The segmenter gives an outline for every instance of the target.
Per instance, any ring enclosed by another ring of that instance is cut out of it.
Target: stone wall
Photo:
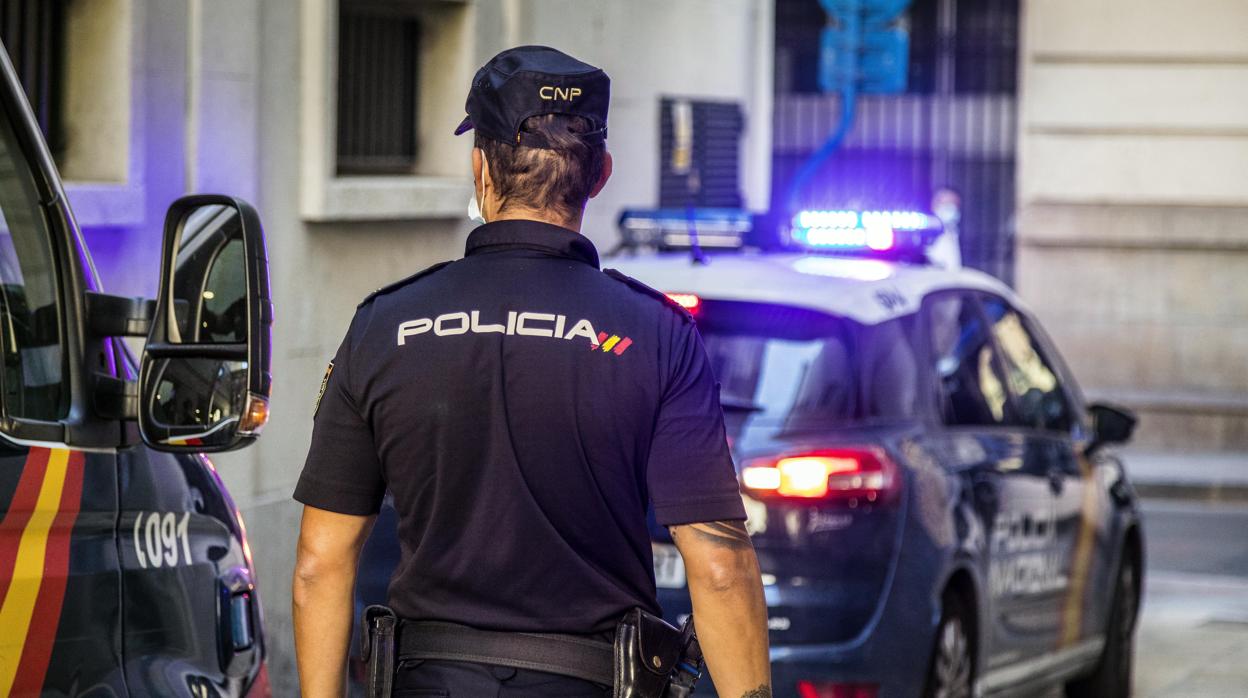
[[[1034,0],[1024,4],[1018,176],[1018,283],[1020,292],[1038,312],[1090,396],[1111,399],[1141,411],[1137,442],[1142,447],[1183,450],[1248,450],[1248,87],[1248,4],[1234,0],[1194,0],[1180,4],[1124,0]]]

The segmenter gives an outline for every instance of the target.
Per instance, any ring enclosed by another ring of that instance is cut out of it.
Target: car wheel
[[[962,600],[956,594],[946,594],[943,600],[941,619],[936,631],[934,646],[926,680],[924,698],[971,698],[974,675],[974,644],[970,634],[970,617]]]
[[[1097,665],[1091,674],[1068,684],[1065,691],[1068,698],[1130,698],[1132,691],[1132,683],[1134,648],[1134,633],[1138,612],[1139,575],[1134,562],[1125,557],[1118,576],[1105,645]]]

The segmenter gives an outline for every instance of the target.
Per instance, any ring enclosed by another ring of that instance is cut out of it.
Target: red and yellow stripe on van
[[[0,643],[0,696],[38,695],[41,690],[51,656],[69,572],[70,541],[81,503],[83,480],[84,454],[66,449],[31,448],[8,510],[0,523]]]

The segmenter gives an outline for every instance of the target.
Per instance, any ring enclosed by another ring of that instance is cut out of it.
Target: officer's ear
[[[612,173],[613,165],[613,161],[610,151],[604,152],[604,160],[603,169],[599,179],[590,192],[589,197],[594,198],[602,191]]]
[[[485,160],[483,150],[475,146],[472,150],[472,163],[474,188],[478,196],[483,195],[485,177],[488,173],[488,162]]]

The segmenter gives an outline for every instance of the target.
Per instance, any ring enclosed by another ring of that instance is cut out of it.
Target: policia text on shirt
[[[662,295],[618,273],[600,270],[596,249],[579,231],[585,203],[604,187],[612,168],[605,146],[609,80],[602,71],[547,47],[520,47],[496,55],[474,78],[459,134],[474,128],[475,205],[489,222],[471,232],[463,259],[427,270],[374,293],[360,305],[324,382],[307,463],[294,496],[305,505],[294,585],[296,640],[304,696],[340,695],[352,612],[351,596],[359,550],[388,489],[399,517],[400,562],[389,588],[389,608],[370,609],[372,690],[470,696],[680,696],[697,675],[701,650],[721,696],[770,696],[765,609],[758,570],[726,441],[718,392],[700,336],[687,313]],[[670,531],[685,561],[699,637],[662,623],[656,597],[647,512]]]

